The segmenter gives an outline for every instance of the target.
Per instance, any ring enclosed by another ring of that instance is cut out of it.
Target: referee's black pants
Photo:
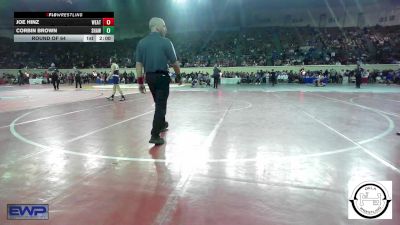
[[[82,83],[80,78],[79,78],[75,80],[76,86],[77,89],[78,87],[78,83],[81,89],[82,87]]]
[[[362,80],[361,81],[361,77],[356,77],[356,88],[360,88]]]
[[[58,79],[56,80],[52,80],[53,85],[54,89],[54,90],[58,90],[59,88],[60,80]]]
[[[214,88],[218,88],[219,80],[219,78],[214,78]]]
[[[167,106],[167,101],[169,94],[169,90],[170,76],[166,73],[146,73],[146,81],[152,94],[155,105],[155,112],[153,120],[153,124],[151,132],[152,137],[159,137],[160,131],[165,127],[166,123],[165,118]]]

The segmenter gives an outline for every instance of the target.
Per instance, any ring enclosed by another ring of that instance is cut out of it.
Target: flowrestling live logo
[[[348,190],[349,194],[348,211],[348,219],[392,219],[392,181],[380,181],[378,182],[364,182],[360,184],[349,184],[349,188]]]
[[[7,207],[7,219],[10,220],[48,220],[49,218],[49,208],[48,204],[8,204]]]

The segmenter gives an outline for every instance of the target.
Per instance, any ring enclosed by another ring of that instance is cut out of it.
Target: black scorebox
[[[14,42],[114,42],[114,12],[14,12]]]

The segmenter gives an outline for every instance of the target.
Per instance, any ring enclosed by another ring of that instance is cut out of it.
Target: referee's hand
[[[146,92],[146,88],[144,84],[139,84],[139,89],[140,93],[145,94]]]

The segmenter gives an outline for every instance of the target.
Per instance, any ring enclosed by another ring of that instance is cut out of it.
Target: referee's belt
[[[146,73],[153,74],[160,74],[169,75],[169,72],[167,71],[158,70],[154,72],[148,72]]]

